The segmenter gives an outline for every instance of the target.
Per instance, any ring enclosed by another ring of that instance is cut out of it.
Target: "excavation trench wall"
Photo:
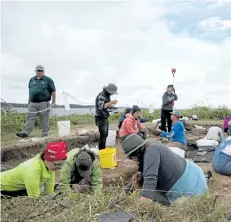
[[[14,145],[10,145],[2,147],[1,148],[1,160],[2,164],[3,164],[9,161],[15,160],[15,161],[19,160],[23,158],[30,158],[36,154],[42,151],[48,142],[53,141],[57,142],[61,140],[61,138],[51,138],[51,139],[36,141],[30,141],[23,143],[19,142],[18,144]],[[86,144],[86,143],[90,144],[95,143],[97,142],[99,138],[99,134],[95,132],[91,132],[93,133],[89,133],[82,135],[75,135],[64,137],[63,136],[62,140],[66,141],[68,150],[70,150],[76,147],[80,147]]]
[[[42,140],[34,142],[29,140],[27,143],[20,143],[16,145],[8,146],[1,147],[1,167],[7,170],[12,168],[16,166],[20,163],[34,156],[43,150],[47,143],[51,141],[56,141],[56,142],[60,141],[60,138],[53,138],[55,139]],[[137,171],[137,166],[131,161],[124,157],[124,153],[122,151],[120,147],[120,143],[118,140],[116,146],[117,150],[117,154],[118,166],[113,169],[103,169],[103,181],[106,186],[110,186],[121,185],[130,179],[133,174]],[[95,146],[99,139],[99,136],[98,132],[90,132],[83,135],[74,135],[62,138],[62,140],[66,141],[68,150],[78,147],[82,147],[83,145],[88,144],[90,148]],[[60,179],[57,173],[57,181]]]

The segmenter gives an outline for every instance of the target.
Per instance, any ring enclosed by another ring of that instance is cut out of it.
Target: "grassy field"
[[[215,197],[205,195],[200,197],[188,198],[181,198],[172,207],[166,207],[156,203],[150,202],[140,202],[137,197],[129,197],[124,195],[119,188],[110,189],[105,187],[106,191],[101,195],[96,197],[82,194],[73,199],[70,207],[66,208],[62,206],[63,197],[57,197],[56,200],[51,200],[46,197],[39,198],[35,200],[24,198],[14,198],[14,200],[2,200],[2,212],[1,217],[2,221],[45,221],[49,222],[54,221],[83,221],[81,222],[90,221],[97,221],[97,218],[100,214],[118,211],[123,211],[133,216],[136,222],[140,221],[144,222],[148,221],[151,217],[156,219],[157,222],[175,222],[179,221],[186,222],[226,222],[228,217],[229,217],[231,204],[222,202]]]
[[[1,139],[2,143],[16,141],[17,137],[15,136],[15,132],[22,130],[24,126],[26,118],[26,114],[9,111],[1,115]],[[196,106],[190,109],[181,110],[183,116],[187,116],[189,117],[194,114],[198,116],[200,120],[197,124],[202,124],[200,123],[206,122],[207,124],[211,123],[220,123],[219,119],[224,119],[227,115],[231,115],[231,111],[226,107],[219,107],[215,109],[207,107],[196,107]],[[72,129],[80,125],[94,125],[94,117],[92,114],[88,114],[82,115],[74,114],[67,116],[52,116],[49,121],[49,128],[50,130],[49,135],[57,135],[57,121],[69,119],[71,123],[71,127]],[[146,110],[142,112],[142,117],[148,118],[150,122],[154,119],[160,119],[160,110],[155,110],[154,113],[149,114]],[[40,127],[39,120],[38,117],[35,124],[35,128],[30,136],[41,136],[41,132]],[[117,123],[121,115],[122,114],[112,114],[109,119],[110,123]]]

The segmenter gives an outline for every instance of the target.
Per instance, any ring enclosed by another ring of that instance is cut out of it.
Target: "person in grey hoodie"
[[[171,116],[171,112],[173,111],[174,101],[178,100],[178,97],[173,86],[174,85],[168,85],[167,90],[163,95],[162,98],[162,103],[163,101],[161,108],[161,130],[167,132],[166,127],[166,121],[167,119],[168,128],[168,132],[172,131],[171,130],[172,125]]]

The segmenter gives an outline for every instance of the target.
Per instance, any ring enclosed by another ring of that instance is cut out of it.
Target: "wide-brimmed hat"
[[[172,115],[175,115],[179,117],[181,117],[181,112],[178,110],[174,110],[174,111],[169,113]]]
[[[148,141],[141,138],[139,135],[136,134],[132,134],[130,135],[123,141],[122,146],[123,149],[126,155],[128,156],[138,149],[145,145]]]
[[[89,178],[91,174],[93,165],[93,162],[90,155],[85,151],[82,152],[77,156],[76,161],[76,165],[79,175],[84,178]]]
[[[106,86],[104,86],[104,88],[109,94],[113,95],[114,94],[118,94],[117,91],[117,86],[114,84],[110,83]]]

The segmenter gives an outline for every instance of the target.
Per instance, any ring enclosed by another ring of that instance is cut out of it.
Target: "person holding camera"
[[[117,104],[117,100],[111,100],[111,95],[117,94],[117,86],[111,83],[110,83],[102,89],[104,90],[98,94],[95,101],[95,105],[96,109],[95,114],[95,122],[98,127],[100,135],[99,144],[99,150],[107,148],[106,147],[106,140],[108,136],[109,123],[108,121],[109,115],[110,117],[109,110],[112,109],[115,104]]]

